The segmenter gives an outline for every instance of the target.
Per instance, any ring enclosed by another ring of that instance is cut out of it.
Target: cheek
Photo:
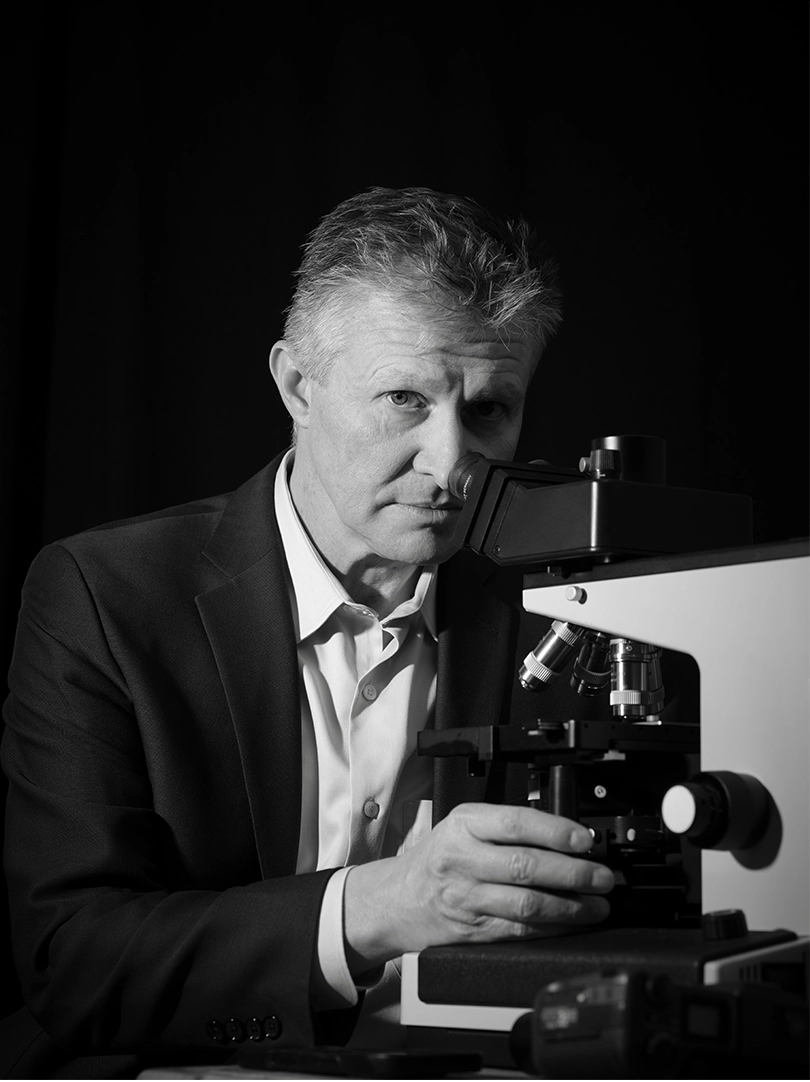
[[[482,438],[482,442],[485,448],[484,452],[485,456],[490,458],[508,460],[512,459],[516,450],[521,430],[521,423],[519,422]]]
[[[359,448],[363,441],[360,428],[355,421],[356,414],[350,407],[349,403],[338,400],[327,405],[322,403],[311,411],[308,437],[318,461],[320,470],[338,479],[340,472],[348,467],[352,460],[359,458]]]
[[[362,519],[379,504],[385,503],[387,485],[401,472],[402,450],[380,426],[366,418],[366,423],[349,423],[331,413],[327,422],[318,425],[315,455],[321,482],[330,495],[342,518],[349,520]]]

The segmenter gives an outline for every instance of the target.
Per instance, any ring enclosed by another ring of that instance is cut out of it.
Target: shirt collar
[[[295,508],[289,488],[289,474],[293,463],[294,449],[290,449],[280,463],[275,482],[274,497],[276,514],[291,581],[291,597],[296,638],[299,643],[318,630],[335,611],[345,604],[362,609],[348,594],[328,567],[310,538]],[[382,621],[383,625],[421,613],[428,632],[436,639],[436,565],[428,565],[422,568],[412,597],[403,602],[387,617]]]

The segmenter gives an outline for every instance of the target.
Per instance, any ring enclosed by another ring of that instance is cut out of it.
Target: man
[[[7,872],[14,914],[15,954],[33,1023],[24,1015],[40,1072],[56,1041],[70,1055],[110,1055],[82,1070],[125,1075],[151,1062],[214,1060],[243,1039],[293,1044],[391,1039],[397,995],[395,961],[402,952],[438,944],[541,935],[604,918],[613,876],[583,857],[592,841],[584,827],[531,809],[482,801],[498,797],[496,771],[487,784],[467,782],[455,763],[434,765],[414,753],[419,729],[508,721],[512,703],[519,616],[517,597],[492,569],[453,551],[452,535],[459,504],[447,489],[450,468],[467,451],[508,459],[515,451],[529,382],[560,314],[551,268],[534,260],[525,225],[501,226],[470,201],[421,189],[376,189],[341,204],[310,236],[284,338],[271,350],[270,369],[296,429],[295,447],[233,494],[101,528],[44,549],[28,576],[11,674],[3,757],[10,784]]]

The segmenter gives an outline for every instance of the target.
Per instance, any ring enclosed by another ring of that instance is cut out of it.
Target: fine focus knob
[[[676,834],[683,835],[699,848],[725,850],[741,850],[750,848],[760,840],[766,828],[768,819],[769,794],[763,785],[752,776],[723,771],[699,773],[687,782],[674,786],[667,791],[662,802],[662,817],[667,828]]]

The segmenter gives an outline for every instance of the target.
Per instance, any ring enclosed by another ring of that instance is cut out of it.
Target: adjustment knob
[[[604,461],[610,461],[609,456],[615,456],[618,475],[622,480],[662,485],[666,484],[666,442],[662,438],[646,435],[617,435],[596,438],[592,441],[590,461],[591,465]]]
[[[701,837],[722,817],[726,816],[726,808],[714,789],[692,781],[674,786],[667,791],[662,802],[662,816],[665,824],[673,833],[685,835],[695,842]]]
[[[709,941],[716,941],[733,939],[745,936],[748,932],[747,923],[744,912],[740,909],[717,910],[703,915],[701,919],[701,927],[704,940]]]
[[[768,820],[769,794],[763,785],[752,776],[724,771],[699,773],[687,782],[674,786],[667,791],[662,802],[662,817],[667,828],[676,834],[683,835],[700,848],[724,850],[740,850],[750,848],[760,840],[766,828]]]

